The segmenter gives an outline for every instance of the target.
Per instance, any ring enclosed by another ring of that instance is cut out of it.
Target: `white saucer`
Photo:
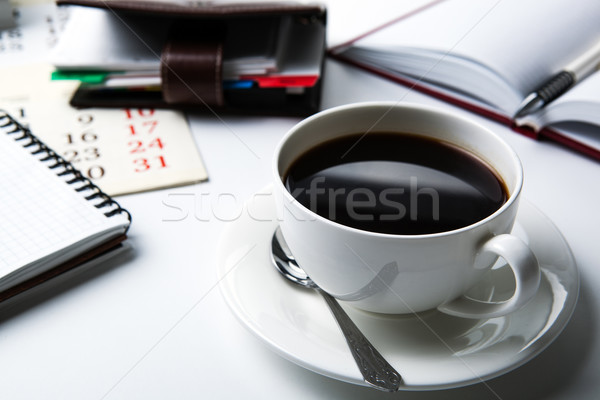
[[[558,335],[568,322],[576,303],[579,285],[578,272],[571,252],[563,237],[549,219],[528,202],[522,201],[514,232],[528,242],[542,266],[542,284],[535,298],[522,309],[508,316],[490,319],[476,320],[451,317],[436,311],[429,311],[415,315],[385,315],[369,313],[344,305],[349,315],[366,336],[403,377],[403,390],[425,390],[457,387],[483,381],[507,372],[527,362],[546,348]],[[271,264],[270,257],[271,236],[277,224],[275,208],[269,187],[254,195],[247,203],[241,216],[225,229],[218,251],[220,286],[224,298],[237,318],[252,332],[280,355],[293,362],[317,373],[354,384],[365,385],[336,323],[321,297],[313,291],[295,286],[279,275]],[[495,281],[486,292],[499,299],[514,285],[509,269],[500,267],[490,271],[487,281]]]

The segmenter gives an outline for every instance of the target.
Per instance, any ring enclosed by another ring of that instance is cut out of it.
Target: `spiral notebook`
[[[130,214],[85,177],[69,163],[49,148],[8,114],[0,109],[0,303],[12,297],[109,251],[117,246],[124,240],[131,221]]]

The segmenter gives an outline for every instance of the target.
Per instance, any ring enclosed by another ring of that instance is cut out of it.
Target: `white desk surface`
[[[600,396],[600,348],[598,338],[600,318],[600,243],[600,164],[551,143],[533,141],[492,122],[333,61],[327,61],[322,108],[363,100],[398,100],[437,105],[473,119],[495,131],[516,149],[524,165],[526,177],[524,195],[556,224],[572,248],[581,276],[580,296],[573,317],[561,335],[539,356],[513,371],[484,383],[451,390],[387,394],[330,379],[301,368],[275,354],[245,329],[231,313],[219,292],[215,253],[222,232],[250,195],[269,183],[271,156],[278,139],[300,119],[188,115],[194,136],[206,164],[210,180],[202,184],[119,197],[118,201],[134,215],[130,233],[131,252],[94,271],[82,273],[56,290],[28,298],[0,314],[0,399],[267,399],[284,397],[289,400],[318,398],[363,399],[500,399],[591,399]],[[173,218],[172,196],[190,199],[185,218]],[[332,26],[358,18],[358,11],[342,19],[333,4],[329,12]]]

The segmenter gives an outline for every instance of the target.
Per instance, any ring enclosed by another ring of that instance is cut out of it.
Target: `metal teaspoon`
[[[301,286],[313,289],[320,293],[330,308],[346,340],[353,357],[366,383],[382,391],[393,392],[398,390],[402,379],[398,372],[393,368],[373,346],[352,321],[336,300],[317,286],[297,263],[290,251],[284,239],[279,226],[272,237],[272,261],[279,272],[287,279]]]

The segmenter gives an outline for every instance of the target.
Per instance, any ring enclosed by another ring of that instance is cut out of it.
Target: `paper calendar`
[[[16,68],[7,68],[0,71],[0,85],[3,89],[0,99],[0,106],[10,112],[22,123],[27,125],[52,148],[110,195],[118,195],[200,182],[207,179],[207,174],[184,115],[179,111],[146,109],[76,109],[68,105],[68,100],[76,86],[71,82],[50,82],[49,77],[52,67],[45,65]]]

